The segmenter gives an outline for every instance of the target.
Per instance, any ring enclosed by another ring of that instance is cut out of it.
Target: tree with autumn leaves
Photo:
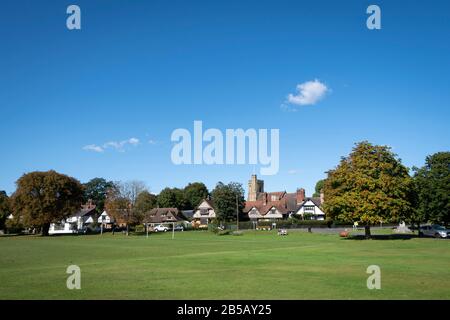
[[[14,218],[23,225],[36,228],[41,230],[42,235],[48,235],[50,224],[58,222],[78,211],[83,201],[83,187],[79,181],[74,178],[56,172],[52,170],[44,172],[37,171],[25,174],[16,182],[17,188],[11,199],[11,203],[14,210]]]
[[[324,189],[325,199],[324,208],[329,218],[344,221],[350,223],[357,222],[364,225],[366,238],[371,238],[370,225],[381,222],[397,222],[408,219],[414,210],[413,203],[415,195],[414,183],[407,169],[389,147],[374,145],[366,141],[356,144],[349,156],[342,158],[339,165],[335,169],[328,171],[328,176],[324,183]]]

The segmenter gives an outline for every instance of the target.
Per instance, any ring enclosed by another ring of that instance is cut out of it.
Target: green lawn
[[[450,240],[443,240],[414,238],[406,240],[351,240],[340,238],[334,234],[309,234],[305,232],[291,232],[287,237],[278,237],[275,232],[248,232],[241,236],[219,236],[206,232],[177,232],[173,241],[170,234],[151,234],[148,239],[144,236],[105,235],[44,237],[19,236],[15,237],[0,237],[0,299],[269,299],[450,299]],[[81,290],[67,290],[66,285],[66,267],[72,264],[80,266],[82,274]],[[373,263],[381,268],[381,290],[368,290],[366,286],[366,268]]]

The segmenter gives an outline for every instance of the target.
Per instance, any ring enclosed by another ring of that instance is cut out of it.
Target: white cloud
[[[87,145],[83,147],[83,150],[90,151],[99,152],[103,152],[104,150],[103,148],[94,144],[90,144],[92,145]]]
[[[128,144],[129,143],[132,145],[138,145],[139,143],[139,139],[135,138],[131,138],[128,140]]]
[[[150,139],[149,141],[148,139],[148,143],[152,145],[156,145],[158,142],[155,140]]]
[[[293,175],[298,173],[299,171],[295,169],[292,169],[288,171],[288,174]]]
[[[330,90],[325,84],[321,82],[317,79],[313,80],[302,83],[297,85],[296,90],[297,88],[297,94],[289,94],[287,97],[287,102],[296,105],[314,105],[324,97]]]
[[[102,146],[98,146],[94,144],[88,145],[82,148],[85,149],[83,150],[98,152],[102,152],[107,149],[113,149],[120,152],[124,152],[125,145],[129,145],[136,146],[140,143],[139,139],[135,138],[129,138],[131,139],[120,141],[110,141],[106,143],[105,142]]]

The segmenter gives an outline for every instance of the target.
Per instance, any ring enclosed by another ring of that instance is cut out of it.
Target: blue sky
[[[391,146],[407,166],[421,166],[427,154],[449,150],[450,68],[450,3],[445,1],[150,1],[3,1],[0,13],[0,148],[1,152],[0,187],[10,193],[15,190],[15,181],[26,171],[55,169],[85,182],[95,177],[117,180],[137,179],[146,182],[150,190],[157,193],[166,186],[181,187],[192,181],[204,181],[210,189],[219,181],[236,181],[247,184],[253,165],[211,166],[175,166],[169,157],[173,146],[169,136],[178,127],[193,131],[193,120],[202,120],[204,128],[256,128],[280,128],[280,167],[278,175],[262,177],[268,191],[293,190],[303,186],[310,195],[317,180],[325,177],[325,172],[338,164],[340,157],[348,154],[355,142],[363,140]],[[309,105],[289,105],[290,112],[281,106],[286,103],[288,94],[296,94],[297,85],[316,79],[326,86],[327,91],[321,100]],[[66,7],[71,4],[79,4],[82,14],[82,30],[69,31],[66,27]],[[366,7],[371,4],[379,4],[382,14],[382,30],[366,29]],[[139,143],[123,143],[123,148],[108,147],[102,152],[83,150],[85,146],[127,141],[132,138],[138,139]]]

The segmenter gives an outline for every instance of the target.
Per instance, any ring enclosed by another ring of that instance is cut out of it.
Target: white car
[[[449,238],[450,236],[450,230],[438,225],[430,225],[428,226],[424,226],[420,228],[420,233],[425,236],[429,236],[439,238]]]
[[[158,225],[154,227],[153,230],[155,232],[166,232],[170,229],[167,227],[162,225]]]

